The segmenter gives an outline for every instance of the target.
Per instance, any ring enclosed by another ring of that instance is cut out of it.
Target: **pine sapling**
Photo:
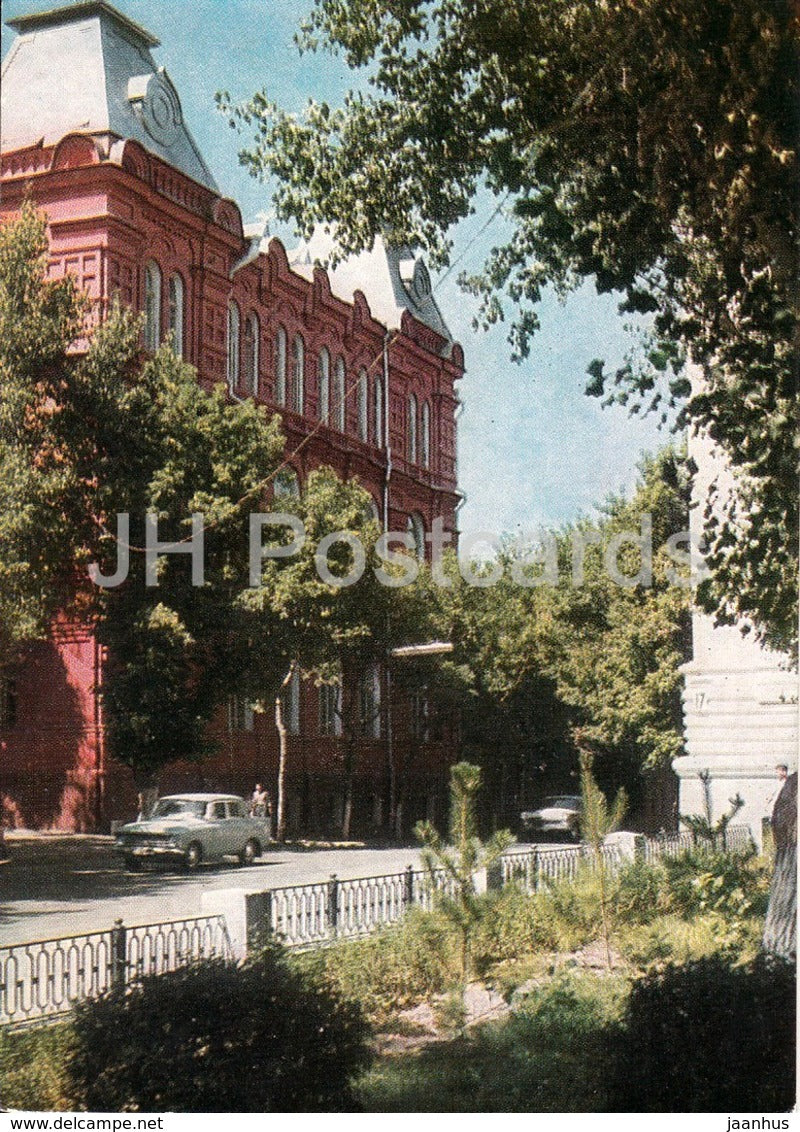
[[[583,748],[579,753],[582,797],[581,828],[582,835],[592,849],[599,886],[601,918],[607,970],[611,970],[610,926],[609,919],[606,862],[603,850],[605,837],[619,829],[627,808],[627,797],[623,788],[619,790],[610,809],[605,796],[599,787],[592,772],[593,755]]]

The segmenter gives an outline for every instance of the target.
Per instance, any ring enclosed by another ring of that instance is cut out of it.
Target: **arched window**
[[[229,390],[233,392],[239,383],[240,363],[240,312],[236,303],[232,300],[228,306],[227,335],[227,381]]]
[[[421,461],[424,468],[430,468],[430,408],[429,404],[426,400],[422,405],[421,424]]]
[[[319,420],[327,424],[329,420],[330,410],[330,356],[328,350],[324,348],[320,352],[318,360],[318,414]]]
[[[296,413],[300,414],[304,413],[304,344],[302,336],[298,335],[293,339],[292,348],[292,374],[291,407]]]
[[[346,428],[346,408],[345,404],[346,386],[346,376],[344,360],[340,357],[336,361],[334,387],[334,416],[335,426],[339,431],[344,432]]]
[[[286,405],[287,353],[287,336],[284,327],[279,327],[276,334],[274,346],[274,395],[275,403],[280,406]]]
[[[246,391],[254,396],[258,395],[259,385],[259,349],[260,327],[257,315],[253,312],[248,318],[245,325],[244,340],[244,384]]]
[[[383,392],[382,376],[377,374],[374,385],[374,435],[376,447],[382,448],[384,444],[384,421]]]
[[[381,515],[379,507],[374,498],[370,497],[366,510],[366,518],[380,524],[381,522]]]
[[[172,348],[178,357],[184,357],[184,284],[181,276],[177,273],[170,276],[168,287],[168,323],[172,341]]]
[[[407,452],[410,463],[416,463],[418,455],[417,436],[418,409],[416,395],[410,394],[408,404]]]
[[[299,478],[295,470],[290,467],[281,469],[277,474],[274,481],[274,494],[276,498],[291,499],[300,497],[300,489]]]
[[[425,530],[424,521],[418,513],[414,513],[408,516],[407,527],[407,531],[412,535],[414,542],[414,549],[417,557],[423,560],[425,556]]]
[[[151,261],[145,266],[145,278],[144,311],[145,315],[144,334],[144,344],[146,349],[154,352],[159,348],[161,340],[161,270],[155,262]]]
[[[368,377],[365,369],[362,368],[359,373],[357,389],[358,433],[359,439],[366,443],[369,439],[368,416]]]

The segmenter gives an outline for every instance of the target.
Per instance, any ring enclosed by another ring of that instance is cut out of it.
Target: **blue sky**
[[[459,523],[463,530],[534,532],[538,527],[571,519],[615,491],[632,486],[638,456],[670,439],[653,421],[630,418],[622,408],[605,409],[583,394],[586,367],[595,356],[618,362],[629,345],[613,297],[597,297],[588,285],[564,303],[548,295],[539,310],[542,327],[525,364],[512,364],[504,325],[485,333],[472,328],[475,302],[459,290],[455,279],[461,269],[478,269],[494,238],[502,238],[502,217],[478,236],[493,207],[484,201],[455,233],[455,257],[468,250],[455,271],[436,288],[438,302],[454,336],[464,346],[467,370],[459,391],[465,406],[459,422],[459,483],[467,498]],[[226,88],[236,100],[263,88],[287,109],[300,110],[310,96],[336,101],[355,78],[340,61],[325,54],[299,56],[292,42],[296,24],[312,0],[116,0],[117,7],[159,37],[162,45],[153,52],[178,88],[186,120],[222,191],[237,201],[246,221],[271,210],[270,188],[252,179],[237,163],[241,140],[214,107],[214,92]],[[2,0],[3,19],[56,6],[57,1]],[[273,224],[271,229],[291,247],[293,233]],[[14,34],[3,25],[2,50],[5,56]]]

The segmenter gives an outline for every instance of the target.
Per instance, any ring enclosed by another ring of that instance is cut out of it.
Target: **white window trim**
[[[239,385],[240,373],[240,354],[241,318],[239,308],[236,302],[232,300],[228,303],[227,324],[227,363],[226,374],[229,391],[234,392]]]
[[[145,265],[145,279],[144,301],[145,311],[144,340],[145,348],[152,352],[156,351],[161,343],[161,299],[162,277],[161,269],[156,262],[151,260]]]
[[[168,307],[169,327],[172,337],[172,348],[177,357],[183,358],[185,349],[185,290],[182,276],[176,272],[171,275],[168,282]]]
[[[430,427],[431,415],[429,402],[425,401],[422,406],[421,423],[421,454],[423,467],[427,469],[430,468],[430,458],[431,454],[430,443]]]
[[[324,348],[319,352],[318,365],[318,417],[323,423],[328,424],[330,415],[330,355],[328,349]]]
[[[285,329],[281,325],[276,332],[275,343],[275,403],[283,408],[286,404],[287,366],[288,340]]]
[[[368,378],[366,370],[362,368],[359,373],[357,389],[358,391],[358,436],[361,441],[365,443],[369,443],[369,389]]]
[[[258,395],[259,390],[260,346],[260,323],[257,315],[253,312],[248,316],[246,324],[245,342],[250,344],[250,350],[245,350],[245,362],[250,372],[245,374],[248,385],[248,392],[254,396]]]
[[[343,359],[339,357],[336,362],[334,383],[335,389],[335,404],[334,408],[335,426],[343,434],[346,430],[346,367]]]
[[[416,464],[418,457],[418,437],[417,433],[418,425],[418,404],[416,396],[413,393],[409,395],[408,404],[408,458],[410,463]]]
[[[291,407],[293,411],[301,415],[304,413],[305,401],[305,345],[302,336],[298,334],[294,337],[292,345],[292,372]]]
[[[384,421],[383,392],[382,377],[377,375],[374,384],[374,414],[375,422],[374,433],[375,445],[379,448],[384,448]]]

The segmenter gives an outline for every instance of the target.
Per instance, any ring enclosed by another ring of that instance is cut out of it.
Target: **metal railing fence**
[[[109,930],[0,947],[0,1025],[48,1020],[65,1014],[78,1002],[117,987],[132,985],[148,975],[164,974],[205,958],[231,959],[233,953],[226,918],[220,914],[131,926],[118,922]],[[400,873],[343,880],[334,875],[327,881],[270,889],[264,928],[287,947],[305,948],[365,936],[380,927],[396,924],[412,905],[430,910],[439,894],[455,895],[456,882],[446,870],[430,872],[409,867]],[[513,882],[532,894],[555,883],[574,881],[581,867],[595,868],[594,854],[584,845],[507,851],[486,877],[487,886],[501,888]],[[603,858],[612,872],[634,858],[648,862],[675,856],[696,845],[692,833],[680,832],[656,837],[637,836],[633,858],[617,844],[604,847]],[[743,853],[753,844],[748,826],[731,826],[719,848],[730,853]]]
[[[43,1020],[68,1013],[76,1002],[96,996],[115,987],[132,985],[147,975],[162,974],[205,958],[230,958],[231,950],[225,918],[221,916],[202,916],[127,927],[120,920],[109,930],[0,947],[0,1023],[13,1024]]]
[[[291,947],[307,947],[341,938],[355,938],[366,935],[379,927],[397,923],[408,909],[414,905],[427,909],[432,907],[437,894],[453,894],[456,884],[444,870],[438,870],[431,875],[410,866],[401,873],[342,880],[333,875],[325,882],[277,888],[270,891],[270,932],[285,945]]]

